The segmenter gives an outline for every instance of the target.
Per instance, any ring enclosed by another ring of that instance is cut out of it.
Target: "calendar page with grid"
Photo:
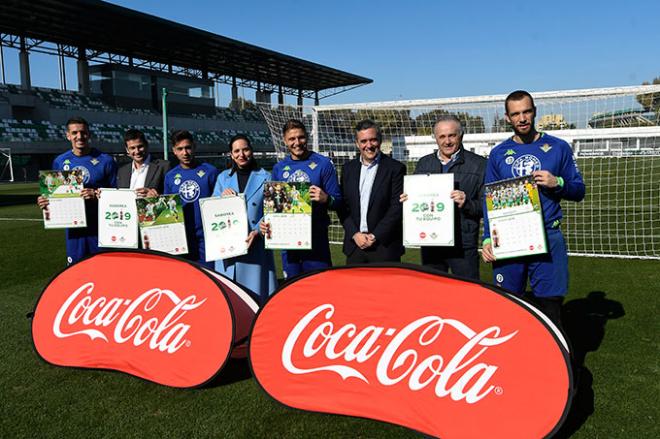
[[[136,200],[141,243],[144,249],[156,250],[176,255],[188,254],[188,247],[185,228],[183,208],[179,195],[164,195],[157,197],[141,198]]]
[[[547,244],[541,203],[537,186],[532,176],[524,176],[505,180],[486,185],[484,192],[486,203],[492,249],[496,258],[501,260],[510,258],[547,253]]]
[[[527,176],[498,181],[485,186],[484,191],[492,248],[496,259],[506,259],[546,253],[548,251],[543,220],[543,214],[538,188],[531,174]]]
[[[85,202],[81,195],[83,187],[83,179],[82,172],[77,170],[68,171],[48,170],[39,172],[40,194],[49,199],[49,204],[47,208],[42,210],[45,229],[79,228],[83,228],[87,226],[87,222],[85,208]]]
[[[309,193],[310,184],[301,182],[288,182],[270,181],[264,183],[264,222],[270,224],[270,233],[265,236],[265,248],[270,249],[293,250],[312,249],[312,214],[311,201]]]

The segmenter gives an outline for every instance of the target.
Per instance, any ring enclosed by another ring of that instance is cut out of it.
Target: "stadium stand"
[[[115,156],[118,161],[124,161],[123,133],[130,128],[137,128],[144,132],[156,156],[162,156],[162,115],[155,110],[143,108],[125,108],[105,101],[99,96],[86,96],[76,92],[37,87],[27,91],[13,84],[0,84],[0,147],[10,149],[14,160],[14,171],[25,180],[36,180],[38,170],[48,168],[54,157],[70,146],[64,136],[66,120],[72,116],[82,116],[89,121],[94,145]],[[238,133],[246,134],[252,141],[255,152],[264,160],[274,161],[275,151],[267,124],[258,109],[251,108],[239,110],[218,106],[212,114],[171,114],[168,120],[170,130],[183,128],[192,132],[196,139],[198,150],[205,160],[221,167],[225,166],[229,140]]]
[[[48,121],[39,121],[35,122],[30,120],[0,119],[0,142],[61,141],[66,125],[55,125]],[[125,131],[130,128],[137,128],[144,132],[149,142],[156,144],[162,142],[162,132],[160,127],[140,125],[128,125],[97,123],[91,123],[90,129],[96,141],[102,143],[122,143],[122,138]],[[232,136],[239,134],[238,130],[227,129],[214,131],[202,131],[190,130],[195,136],[197,143],[216,145],[227,145]],[[261,146],[270,142],[270,135],[267,131],[247,130],[241,130],[240,132],[249,136],[254,142]]]
[[[38,87],[30,77],[30,61],[28,55],[19,59],[21,66],[20,85],[0,85],[0,148],[8,158],[7,163],[25,163],[13,168],[20,180],[36,180],[38,169],[49,169],[53,157],[70,147],[64,136],[63,124],[72,116],[82,116],[90,122],[94,145],[121,161],[126,157],[121,135],[129,126],[142,129],[152,144],[152,153],[166,155],[169,148],[163,141],[161,103],[166,98],[169,130],[188,129],[197,137],[197,153],[208,159],[226,160],[229,138],[238,133],[248,134],[259,157],[273,161],[276,155],[271,130],[254,103],[238,97],[238,88],[255,90],[256,105],[266,105],[274,93],[281,104],[285,96],[296,97],[300,107],[305,99],[313,99],[318,106],[319,100],[370,83],[371,79],[239,41],[99,0],[74,1],[54,0],[34,0],[30,2],[30,14],[25,14],[24,2],[11,0],[0,8],[0,25],[3,35],[3,44],[22,53],[34,52],[76,61],[77,91],[69,91]],[[232,102],[241,101],[241,108],[217,108],[213,89],[218,85],[231,86]],[[64,64],[60,64],[60,83],[63,90],[68,80]],[[70,27],[71,16],[76,16],[76,27]],[[23,43],[29,38],[29,48]]]
[[[652,113],[642,109],[625,109],[623,110],[594,114],[588,122],[589,128],[609,128],[632,127],[646,127],[658,125],[657,117]]]
[[[92,132],[97,139],[103,142],[120,143],[123,132],[131,127],[143,130],[150,142],[162,142],[161,127],[144,121],[138,116],[148,116],[160,118],[160,114],[155,111],[141,108],[130,109],[112,105],[96,97],[85,96],[74,92],[35,87],[32,91],[26,91],[12,84],[1,84],[0,89],[0,105],[11,102],[12,96],[25,95],[34,96],[47,110],[64,110],[71,115],[82,113],[90,120]],[[181,115],[173,116],[171,126],[186,127],[191,120],[209,121],[206,125],[217,123],[224,125],[215,129],[190,129],[198,138],[198,143],[209,144],[226,145],[231,137],[239,132],[246,133],[263,149],[267,149],[267,144],[271,143],[270,134],[263,118],[257,109],[246,109],[238,111],[223,107],[218,107],[213,115],[199,114],[192,114],[188,117]],[[28,119],[2,118],[0,122],[0,142],[61,141],[64,125],[55,123],[47,119],[38,121]],[[127,113],[135,116],[135,124],[105,122],[113,116]]]

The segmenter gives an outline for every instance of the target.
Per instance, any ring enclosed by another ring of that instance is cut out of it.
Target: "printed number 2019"
[[[108,220],[130,220],[132,215],[128,212],[119,211],[121,212],[105,212],[105,219]]]
[[[421,203],[413,203],[412,212],[426,212],[431,211],[431,212],[435,211],[440,212],[444,210],[444,203],[440,202],[436,203],[429,203],[423,202]]]

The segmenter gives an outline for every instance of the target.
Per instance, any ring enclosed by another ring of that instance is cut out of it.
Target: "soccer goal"
[[[12,160],[11,152],[11,148],[0,148],[0,182],[14,182],[14,176]]]
[[[549,132],[568,141],[572,146],[587,186],[587,196],[582,203],[563,202],[565,219],[562,225],[571,255],[660,259],[660,85],[645,86],[606,88],[532,93],[537,109],[536,125],[539,130]],[[408,101],[399,101],[307,107],[290,107],[262,106],[261,110],[268,124],[276,150],[281,157],[286,153],[281,134],[281,126],[290,118],[302,119],[310,132],[312,149],[332,157],[340,172],[343,163],[357,155],[353,128],[358,121],[366,118],[373,119],[381,125],[385,138],[382,149],[407,165],[410,173],[419,158],[437,149],[432,134],[432,126],[439,115],[450,113],[456,115],[465,126],[464,147],[486,157],[493,146],[510,136],[511,131],[504,118],[504,95],[492,95]],[[331,241],[341,242],[344,232],[335,218],[331,227]]]

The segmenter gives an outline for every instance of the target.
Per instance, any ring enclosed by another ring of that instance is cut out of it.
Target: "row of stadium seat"
[[[216,107],[215,115],[192,113],[193,118],[206,120],[213,119],[218,119],[233,122],[260,122],[265,123],[265,120],[259,111],[259,110],[250,108],[239,111],[237,111],[224,107]]]
[[[57,141],[62,140],[65,127],[46,121],[33,122],[29,120],[19,121],[12,119],[0,119],[0,142],[6,142]],[[102,143],[121,143],[124,132],[130,128],[137,128],[144,132],[149,142],[154,143],[162,143],[162,131],[160,127],[139,125],[130,125],[94,123],[89,127],[95,139]],[[199,144],[217,144],[226,145],[232,136],[237,135],[238,131],[231,129],[214,131],[191,131]],[[249,136],[255,145],[271,145],[270,132],[253,130],[242,133]]]
[[[63,91],[54,89],[38,87],[33,87],[31,91],[27,91],[13,84],[0,84],[0,100],[8,100],[3,94],[32,94],[52,107],[71,110],[113,112],[136,114],[159,114],[152,110],[141,108],[125,108],[107,103],[98,97],[85,96],[73,91]],[[218,119],[231,122],[265,122],[259,110],[252,108],[245,109],[241,111],[237,111],[224,107],[216,108],[215,114],[211,115],[193,113],[192,117],[198,119]]]
[[[42,88],[34,88],[36,96],[43,100],[51,106],[58,108],[71,109],[102,111],[116,111],[116,109],[106,104],[99,99],[93,98],[76,93]]]

